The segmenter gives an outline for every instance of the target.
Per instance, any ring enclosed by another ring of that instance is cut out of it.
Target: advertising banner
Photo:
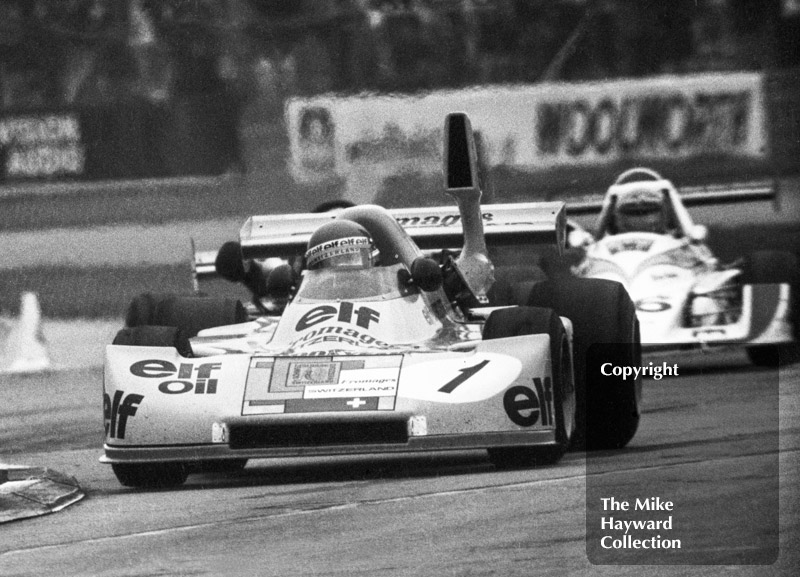
[[[446,112],[463,111],[471,116],[485,163],[534,173],[560,167],[589,167],[621,162],[644,163],[648,161],[717,158],[766,159],[768,153],[762,76],[756,72],[662,77],[592,83],[497,86],[413,95],[386,95],[326,96],[288,100],[285,112],[289,131],[292,173],[299,182],[322,182],[333,179],[364,178],[364,173],[378,179],[400,172],[432,172],[440,170],[442,143],[441,132]]]
[[[83,141],[80,120],[76,114],[68,112],[58,113],[24,114],[0,117],[0,150],[2,150],[2,170],[3,180],[20,180],[41,178],[81,176],[84,172],[86,163],[86,148]]]
[[[68,109],[47,109],[0,112],[0,183],[15,183],[35,181],[79,181],[132,179],[222,174],[237,158],[238,150],[235,139],[235,126],[213,100],[164,107],[136,102],[114,106]]]

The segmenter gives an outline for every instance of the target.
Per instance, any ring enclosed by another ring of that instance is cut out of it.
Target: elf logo
[[[125,395],[124,391],[115,391],[113,401],[107,392],[103,396],[104,422],[105,433],[108,438],[113,438],[124,439],[126,431],[128,417],[132,417],[136,415],[138,407],[145,397],[139,394],[131,394]]]
[[[165,380],[159,384],[158,388],[161,393],[173,395],[187,393],[193,390],[195,394],[215,394],[217,390],[218,379],[211,377],[214,371],[221,369],[221,363],[203,363],[196,366],[190,363],[182,363],[177,366],[168,361],[154,359],[136,362],[130,368],[131,373],[138,377],[156,379],[168,379],[174,377],[170,380]]]
[[[355,324],[360,327],[367,329],[372,321],[378,323],[380,316],[379,312],[371,308],[364,306],[359,307],[358,309],[354,308],[354,304],[349,302],[340,302],[339,307],[328,305],[324,305],[311,309],[301,317],[296,326],[296,331],[303,331],[315,325],[333,319],[335,316],[338,322],[347,323],[352,323],[354,314],[355,314]]]
[[[514,386],[507,390],[503,399],[504,408],[510,420],[519,426],[528,427],[532,426],[541,420],[541,426],[550,427],[554,426],[553,415],[553,399],[552,382],[550,377],[542,378],[533,378],[534,390],[524,386]]]

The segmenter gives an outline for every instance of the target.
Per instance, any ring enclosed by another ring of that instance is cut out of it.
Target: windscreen
[[[295,300],[299,303],[308,302],[346,300],[367,300],[382,301],[400,298],[409,294],[409,289],[401,284],[398,278],[399,271],[406,269],[402,263],[390,266],[367,269],[332,269],[310,270],[305,271],[302,283]]]

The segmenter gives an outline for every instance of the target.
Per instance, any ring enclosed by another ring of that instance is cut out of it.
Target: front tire
[[[190,467],[191,472],[206,473],[237,473],[243,471],[248,462],[248,459],[238,458],[240,459],[211,460],[192,463]]]
[[[573,325],[573,342],[578,424],[572,448],[592,450],[618,449],[628,444],[635,434],[640,420],[639,401],[641,390],[641,379],[627,380],[613,376],[605,376],[600,373],[600,365],[607,362],[619,366],[641,366],[641,348],[638,323],[634,306],[624,287],[620,283],[601,279],[562,278],[557,280],[550,280],[534,285],[529,300],[530,306],[543,306],[552,308],[560,315],[570,319]],[[596,347],[605,343],[608,347]]]
[[[124,486],[136,488],[168,488],[180,486],[186,481],[188,474],[186,466],[182,463],[113,463],[112,469],[119,482]]]
[[[743,275],[743,282],[750,284],[789,284],[791,293],[790,316],[794,337],[796,341],[800,338],[800,296],[798,292],[800,288],[800,268],[797,257],[791,253],[783,251],[757,251],[750,255],[745,264]],[[762,367],[777,367],[782,364],[797,362],[800,357],[800,345],[796,342],[792,343],[754,345],[745,348],[752,365]]]
[[[489,458],[498,469],[512,469],[553,464],[560,460],[569,447],[576,424],[574,384],[568,337],[560,318],[553,310],[533,307],[515,307],[493,311],[485,323],[483,335],[484,340],[545,333],[550,337],[550,349],[552,372],[554,413],[557,418],[555,436],[556,444],[548,446],[528,446],[494,447],[488,449]]]
[[[247,315],[241,301],[234,299],[184,296],[167,294],[144,293],[134,298],[126,313],[125,322],[127,327],[150,326],[168,326],[179,327],[190,337],[196,336],[198,332],[205,329],[241,323],[247,321]]]
[[[115,345],[158,347],[171,347],[176,349],[181,356],[188,357],[193,356],[189,339],[187,334],[180,328],[169,326],[139,326],[135,327],[120,329],[111,343]]]

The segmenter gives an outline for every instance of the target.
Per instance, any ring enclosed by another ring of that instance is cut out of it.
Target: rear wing
[[[737,203],[755,201],[777,201],[777,191],[774,181],[767,180],[754,182],[686,187],[677,190],[681,201],[684,206],[695,206]],[[602,193],[585,200],[569,200],[568,211],[570,215],[586,215],[601,212],[604,199]]]
[[[482,217],[487,245],[491,248],[512,245],[541,245],[556,246],[561,253],[566,241],[566,223],[565,206],[563,202],[527,203],[486,205],[482,207]],[[337,217],[335,213],[301,213],[284,215],[254,216],[247,219],[240,230],[243,258],[262,260],[270,258],[289,260],[304,254],[311,234],[321,225]],[[460,214],[456,206],[427,208],[392,209],[388,211],[401,225],[423,251],[460,250],[463,244],[463,233]],[[217,278],[215,267],[216,250],[196,250],[192,243],[192,271],[195,292],[209,280]]]
[[[561,250],[565,246],[566,230],[565,204],[561,202],[533,203],[487,205],[482,208],[482,218],[488,247],[519,244],[538,245],[555,245]],[[287,259],[304,254],[310,236],[319,226],[336,217],[336,214],[308,214],[257,216],[249,218],[241,228],[240,235],[243,257],[249,259],[283,258]],[[460,249],[464,242],[460,215],[457,207],[435,207],[431,208],[393,209],[388,211],[398,222],[422,250]]]

